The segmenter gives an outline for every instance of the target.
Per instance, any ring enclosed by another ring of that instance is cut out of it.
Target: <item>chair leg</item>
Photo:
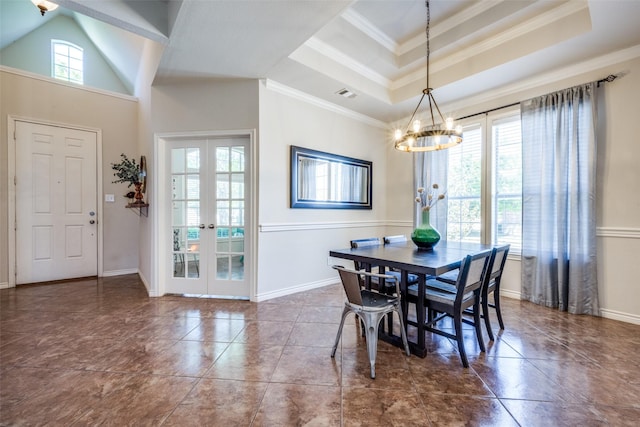
[[[504,330],[505,329],[502,316],[501,313],[500,300],[499,293],[499,289],[498,287],[493,291],[494,297],[494,304],[500,327],[500,329]]]
[[[494,341],[494,336],[493,334],[490,320],[489,311],[488,296],[487,296],[482,299],[482,312],[485,324],[486,330],[487,330],[490,341]]]
[[[400,326],[402,341],[403,339],[403,343],[407,356],[410,356],[410,348],[409,348],[407,336],[405,328],[405,324],[403,321],[403,314],[402,307],[398,305],[398,314]]]
[[[332,349],[331,355],[332,359],[335,355],[339,341],[341,337],[342,331],[346,317],[351,311],[349,308],[345,307],[343,311],[341,320],[336,338],[334,345]]]
[[[462,332],[462,317],[461,313],[454,316],[454,323],[455,331],[457,339],[458,348],[460,355],[461,360],[464,367],[468,369],[469,365],[466,354]]]
[[[363,317],[366,329],[366,336],[367,348],[370,364],[370,368],[371,370],[370,375],[372,379],[375,379],[375,365],[377,353],[378,332],[379,324],[384,318],[384,314],[381,315],[372,313],[366,313]]]
[[[480,307],[479,301],[476,300],[476,302],[474,305],[474,324],[478,343],[482,352],[485,352],[486,350],[483,337],[482,330],[481,322]]]

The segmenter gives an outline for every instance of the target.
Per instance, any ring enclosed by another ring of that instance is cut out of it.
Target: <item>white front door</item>
[[[172,267],[168,272],[167,293],[198,294],[248,298],[250,290],[249,278],[245,271],[246,243],[249,206],[249,137],[233,137],[205,138],[174,140],[167,144],[166,167],[170,182],[166,217],[170,219],[167,231],[170,235],[171,245],[166,248],[166,258]]]
[[[16,121],[16,283],[20,284],[92,276],[96,276],[98,259],[97,242],[97,189],[96,160],[97,134],[93,132],[20,121]]]

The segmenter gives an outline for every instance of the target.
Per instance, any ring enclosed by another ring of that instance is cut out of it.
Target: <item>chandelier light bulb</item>
[[[396,129],[394,133],[394,136],[396,141],[401,139],[402,137],[402,131],[400,129]]]
[[[413,131],[415,132],[419,132],[421,127],[421,123],[420,120],[415,120],[412,125]]]
[[[452,117],[447,117],[445,121],[446,125],[446,129],[448,130],[452,130],[454,122]]]
[[[457,125],[455,128],[455,132],[459,134],[463,134],[462,133],[463,130],[461,125]]]

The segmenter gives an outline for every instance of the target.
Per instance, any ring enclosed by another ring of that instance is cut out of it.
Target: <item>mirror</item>
[[[295,146],[291,146],[291,208],[355,209],[372,209],[372,162]]]

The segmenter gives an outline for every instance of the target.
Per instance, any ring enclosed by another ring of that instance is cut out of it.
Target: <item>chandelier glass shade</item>
[[[422,95],[409,121],[404,134],[400,128],[395,131],[395,148],[400,151],[409,152],[418,152],[433,151],[445,149],[452,147],[461,143],[463,139],[462,126],[454,126],[453,119],[449,117],[445,120],[437,104],[433,95],[433,89],[429,87],[430,27],[430,9],[429,0],[425,1],[427,14],[426,37],[427,86],[422,92]],[[425,104],[426,112],[430,118],[431,124],[424,126],[416,116],[425,98],[428,100],[428,110]],[[435,118],[435,112],[439,117],[440,121],[436,125]]]
[[[40,11],[42,16],[44,16],[45,12],[50,11],[52,11],[58,8],[58,5],[50,1],[46,0],[31,0],[31,1]]]

